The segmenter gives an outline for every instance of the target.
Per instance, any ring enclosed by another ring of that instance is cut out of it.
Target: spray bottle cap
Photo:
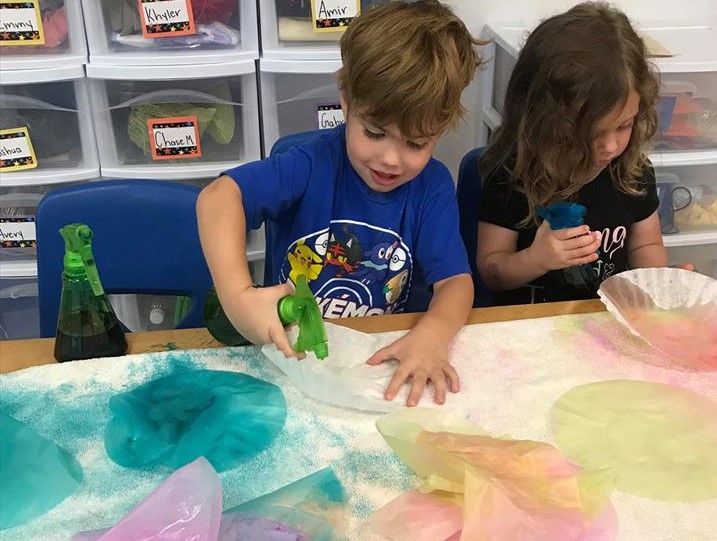
[[[538,207],[537,210],[538,215],[547,221],[553,230],[575,227],[583,225],[586,212],[586,207],[577,203],[571,202],[557,202],[545,207]]]
[[[88,280],[95,296],[99,296],[104,294],[102,286],[96,266],[91,244],[93,233],[89,226],[79,223],[74,223],[62,227],[59,231],[65,242],[65,253],[63,262],[65,274],[72,277],[86,277]]]
[[[296,281],[295,293],[281,299],[278,304],[279,317],[285,325],[297,321],[299,329],[299,335],[294,348],[297,352],[313,351],[317,358],[321,360],[328,356],[328,340],[324,324],[319,307],[308,285],[308,281],[306,275],[299,275]]]

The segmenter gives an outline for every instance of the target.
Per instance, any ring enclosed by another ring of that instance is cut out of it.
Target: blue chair
[[[281,137],[274,142],[270,151],[269,157],[273,157],[286,151],[295,146],[308,142],[322,134],[322,130],[318,129],[290,134]],[[265,253],[264,270],[264,285],[271,285],[274,274],[274,264],[271,250],[267,249]],[[265,229],[265,247],[274,246],[274,232],[271,223],[267,221],[264,225]],[[280,260],[277,265],[282,265]]]
[[[480,157],[484,151],[484,147],[478,147],[468,152],[460,162],[457,186],[457,195],[460,218],[460,232],[468,253],[474,284],[474,307],[482,307],[491,305],[492,291],[481,281],[476,264],[478,217],[478,209],[482,185],[478,164]]]
[[[322,130],[317,129],[313,130],[289,134],[288,134],[279,138],[272,146],[270,153],[270,157],[273,157],[293,147],[311,140],[325,132]]]
[[[203,327],[203,303],[212,281],[199,241],[195,207],[199,188],[165,181],[145,180],[109,180],[80,184],[51,191],[40,202],[36,215],[39,300],[41,336],[48,337],[55,335],[60,302],[64,244],[58,229],[69,223],[87,223],[94,232],[93,250],[104,289],[109,294],[150,294],[188,296],[192,300],[188,311],[176,328]]]

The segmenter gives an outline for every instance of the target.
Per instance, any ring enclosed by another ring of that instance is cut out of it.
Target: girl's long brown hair
[[[592,143],[597,123],[619,105],[624,104],[633,89],[640,95],[640,101],[629,144],[623,154],[611,163],[610,172],[616,187],[625,193],[639,195],[645,193],[640,181],[647,159],[648,145],[657,128],[656,103],[659,83],[646,58],[645,45],[623,13],[601,2],[585,2],[564,13],[545,20],[531,33],[521,51],[507,88],[501,127],[497,129],[480,161],[480,168],[483,180],[500,167],[506,168],[514,188],[524,193],[528,199],[529,213],[518,225],[524,227],[537,223],[536,207],[557,201],[571,199],[590,178],[594,161]]]

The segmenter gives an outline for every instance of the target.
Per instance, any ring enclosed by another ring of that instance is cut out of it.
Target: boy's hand
[[[582,225],[577,227],[555,230],[551,230],[547,221],[543,221],[536,233],[534,241],[528,249],[535,264],[546,272],[583,264],[590,263],[598,259],[597,251],[601,243],[601,234],[597,232],[590,232],[588,225]]]
[[[292,294],[293,290],[289,284],[285,283],[280,285],[268,287],[249,287],[230,294],[223,305],[225,313],[238,332],[254,344],[274,343],[277,348],[287,357],[304,358],[303,354],[296,353],[290,345],[284,328],[278,315],[277,304],[282,297]]]
[[[454,393],[459,392],[459,380],[456,370],[448,363],[448,344],[438,336],[424,330],[419,333],[412,331],[390,345],[379,350],[366,362],[371,365],[377,365],[387,361],[398,361],[399,365],[394,374],[384,394],[385,400],[394,400],[402,385],[410,378],[411,382],[411,388],[406,403],[408,407],[417,405],[429,380],[434,384],[434,401],[438,404],[444,404],[447,389]]]

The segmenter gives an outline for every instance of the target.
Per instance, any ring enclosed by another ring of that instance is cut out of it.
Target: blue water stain
[[[171,352],[152,353],[142,356],[142,361],[129,364],[127,368],[127,379],[130,381],[149,381],[175,373],[204,368],[206,363],[197,361],[193,356],[192,351],[173,351]]]
[[[361,518],[367,518],[377,510],[373,503],[369,499],[365,497],[355,497],[352,502],[352,511],[355,516]]]
[[[341,477],[349,484],[354,485],[361,482],[388,487],[404,491],[411,490],[415,478],[412,472],[393,451],[361,450],[350,450],[344,454],[342,458],[338,460],[333,464],[336,469],[342,472]]]
[[[171,469],[161,467],[144,470],[130,470],[114,464],[105,454],[102,434],[109,419],[108,401],[111,396],[151,380],[173,373],[204,368],[208,363],[195,360],[195,356],[212,360],[210,352],[173,351],[146,354],[129,363],[120,380],[128,385],[118,386],[88,378],[76,384],[63,383],[49,390],[41,383],[23,381],[10,375],[0,377],[0,409],[31,425],[40,433],[76,454],[85,468],[85,480],[77,493],[78,501],[62,508],[61,516],[41,517],[11,533],[19,539],[44,539],[49,531],[56,532],[57,537],[81,530],[103,527],[115,523],[171,474]],[[361,427],[333,426],[330,420],[309,411],[289,411],[286,426],[272,445],[248,462],[221,474],[224,492],[224,506],[230,507],[265,494],[328,466],[331,460],[345,488],[367,482],[392,489],[409,490],[416,480],[392,451],[346,451],[362,434]],[[217,359],[224,365],[236,365],[231,368],[270,381],[285,379],[279,370],[255,347],[229,348],[217,352]],[[351,505],[358,516],[367,516],[373,511],[370,501],[351,494]],[[88,502],[103,501],[101,506],[87,513]],[[37,382],[41,381],[42,372],[38,372]],[[337,490],[332,497],[340,497]]]
[[[412,472],[393,451],[361,450],[352,450],[345,453],[343,457],[336,461],[332,465],[347,486],[371,485],[404,492],[412,490],[416,482],[416,478]],[[376,511],[375,504],[366,497],[353,494],[350,503],[352,512],[355,516],[363,518],[367,517]]]

